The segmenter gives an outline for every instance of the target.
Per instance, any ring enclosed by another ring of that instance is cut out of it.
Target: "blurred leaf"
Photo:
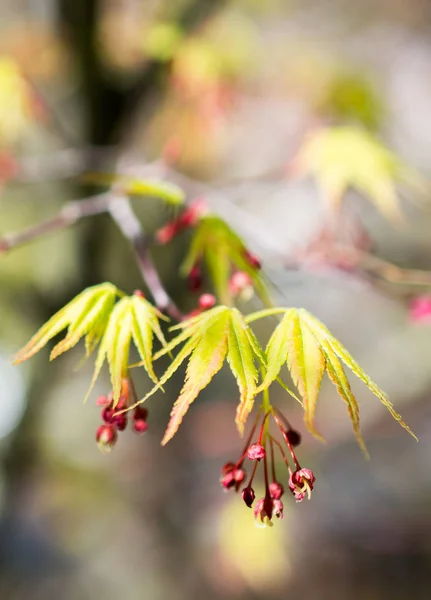
[[[0,57],[0,145],[4,145],[9,146],[15,143],[27,129],[35,112],[35,98],[33,92],[28,83],[22,75],[18,66],[15,61],[8,57]]]
[[[183,33],[181,29],[176,23],[170,22],[161,22],[153,25],[146,34],[144,44],[144,50],[149,56],[160,61],[166,61],[171,60],[178,49],[183,39]]]
[[[360,431],[358,403],[350,388],[341,361],[356,374],[379,399],[399,423],[416,439],[416,437],[394,408],[387,397],[360,367],[342,345],[319,320],[303,309],[287,308],[281,321],[272,334],[266,349],[268,368],[262,384],[258,387],[257,392],[264,390],[276,379],[284,362],[288,366],[295,384],[303,397],[305,413],[305,422],[309,431],[318,437],[314,421],[317,399],[324,371],[326,370],[330,379],[335,385],[340,396],[347,405],[349,415],[360,447],[366,452]],[[250,320],[273,314],[283,309],[274,309],[250,315]]]
[[[143,180],[124,175],[118,175],[106,173],[88,173],[83,176],[83,180],[87,183],[99,186],[118,186],[125,194],[135,196],[145,196],[159,198],[167,202],[168,204],[177,205],[183,204],[185,197],[185,193],[177,186],[168,182],[148,180]]]
[[[245,272],[250,276],[253,286],[263,302],[269,304],[269,297],[261,273],[247,259],[247,250],[241,238],[219,217],[212,215],[206,215],[200,219],[195,228],[191,245],[181,267],[182,274],[188,275],[195,265],[203,260],[208,270],[216,294],[221,302],[228,305],[232,303],[232,296],[229,288],[229,284],[232,268]]]
[[[301,176],[311,175],[315,177],[326,204],[331,210],[337,210],[347,190],[352,187],[368,198],[385,217],[391,221],[400,222],[402,218],[395,184],[404,184],[412,188],[411,180],[419,178],[400,159],[369,133],[359,128],[349,127],[322,128],[313,133],[304,143],[292,165],[292,172]]]
[[[320,109],[324,114],[334,116],[342,122],[354,121],[372,130],[376,130],[382,120],[383,112],[383,106],[380,98],[367,78],[361,72],[353,72],[349,67],[335,73],[334,77],[321,104]]]

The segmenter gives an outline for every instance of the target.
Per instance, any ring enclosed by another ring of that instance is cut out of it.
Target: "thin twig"
[[[109,194],[105,194],[96,195],[84,200],[74,201],[67,203],[60,211],[57,215],[52,218],[45,220],[19,232],[7,234],[0,239],[0,254],[5,253],[18,246],[21,246],[42,236],[71,226],[81,219],[106,212],[109,207]]]
[[[137,263],[143,278],[153,297],[156,305],[159,309],[168,314],[177,321],[183,320],[183,316],[165,289],[150,255],[149,248],[149,239],[146,235],[137,217],[132,208],[128,197],[120,192],[113,191],[110,195],[109,212],[123,234],[128,239],[132,246],[134,251]]]
[[[361,269],[370,274],[380,278],[390,283],[418,287],[431,287],[431,271],[405,268],[399,267],[390,262],[368,253],[364,252],[358,252],[358,264]]]

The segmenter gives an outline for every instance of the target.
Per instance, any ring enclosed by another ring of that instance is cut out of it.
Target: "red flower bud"
[[[126,429],[128,420],[125,414],[122,414],[118,415],[114,416],[114,421],[113,421],[119,431],[123,431]]]
[[[114,419],[115,410],[109,406],[107,406],[102,410],[101,415],[104,422],[110,424],[114,424],[115,420]]]
[[[206,310],[210,309],[214,307],[216,303],[216,299],[214,295],[206,293],[206,294],[201,295],[199,299],[199,306],[202,310]]]
[[[140,290],[135,290],[133,294],[133,295],[138,297],[145,298],[145,294]]]
[[[99,449],[104,453],[110,453],[117,440],[117,431],[115,425],[102,425],[97,429],[96,435],[96,439]]]
[[[246,475],[245,471],[241,468],[231,463],[227,463],[222,470],[222,476],[220,480],[221,485],[227,490],[228,489],[235,488],[236,491],[238,491],[240,485],[244,480]]]
[[[236,466],[234,463],[230,462],[224,464],[222,468],[222,475],[224,475],[229,472],[233,470]]]
[[[247,451],[247,455],[250,460],[255,460],[259,461],[265,457],[266,453],[265,449],[261,444],[257,443],[250,446]]]
[[[133,411],[133,419],[136,420],[141,420],[146,421],[148,417],[148,411],[145,407],[139,406],[137,406]]]
[[[172,240],[179,232],[181,228],[178,221],[171,221],[162,227],[156,232],[155,237],[159,244],[165,244]]]
[[[285,436],[287,440],[288,440],[292,447],[298,447],[301,442],[301,434],[295,430],[291,429],[284,431]]]
[[[278,482],[275,481],[270,484],[269,488],[269,492],[272,499],[279,500],[282,496],[284,492],[284,489],[282,485]]]
[[[244,256],[247,261],[254,269],[259,270],[261,269],[261,263],[259,259],[253,254],[246,249],[244,251]]]
[[[146,432],[148,428],[148,424],[145,420],[141,419],[136,419],[133,424],[134,430],[138,433],[142,433]]]
[[[251,508],[253,503],[255,499],[255,493],[252,487],[248,486],[242,490],[242,498],[246,505],[250,508]]]
[[[192,268],[187,277],[188,289],[192,292],[196,292],[200,290],[202,286],[202,276],[200,266],[196,265],[192,267]]]
[[[202,198],[197,198],[189,204],[189,205],[183,212],[180,216],[178,220],[182,229],[188,227],[193,227],[199,220],[207,211],[207,206],[205,200]]]

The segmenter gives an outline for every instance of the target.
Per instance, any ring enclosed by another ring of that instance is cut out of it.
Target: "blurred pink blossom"
[[[422,322],[426,321],[431,323],[431,295],[423,295],[413,299],[410,305],[410,318],[415,322]]]

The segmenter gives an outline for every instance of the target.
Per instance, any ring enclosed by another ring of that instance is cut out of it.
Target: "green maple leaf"
[[[141,296],[135,295],[129,297],[123,297],[115,306],[111,313],[100,344],[96,360],[94,373],[90,388],[87,394],[88,398],[106,360],[108,362],[113,393],[113,405],[116,406],[121,393],[122,379],[127,376],[129,365],[129,354],[132,341],[136,347],[144,367],[150,377],[155,383],[158,381],[153,368],[153,343],[154,335],[158,338],[162,345],[167,345],[159,324],[159,318],[165,318],[156,308]]]
[[[200,219],[195,228],[192,243],[181,267],[182,274],[188,275],[194,266],[202,261],[205,263],[216,294],[221,303],[228,305],[232,304],[232,297],[229,287],[229,280],[233,269],[246,272],[249,276],[256,291],[264,303],[270,304],[266,287],[261,274],[247,259],[247,250],[243,241],[223,220],[214,215],[205,215]]]
[[[390,220],[399,222],[402,218],[396,188],[398,184],[406,185],[419,191],[423,185],[418,174],[408,167],[393,153],[381,144],[379,140],[366,131],[357,127],[328,127],[316,131],[305,141],[293,163],[292,172],[301,176],[310,175],[315,177],[325,202],[331,210],[337,210],[348,188],[353,188],[370,200],[383,215]]]
[[[336,387],[339,395],[346,404],[356,437],[361,448],[366,452],[360,429],[359,407],[346,376],[342,363],[357,375],[386,407],[394,418],[414,437],[416,437],[394,408],[386,395],[369,377],[341,344],[318,319],[303,309],[289,308],[266,310],[247,316],[247,322],[278,313],[282,313],[283,317],[271,336],[266,349],[267,363],[266,375],[257,391],[259,392],[267,388],[278,377],[282,366],[287,364],[293,380],[303,399],[306,425],[309,431],[317,437],[321,437],[315,426],[315,414],[318,395],[325,370]]]
[[[171,418],[162,442],[164,446],[175,434],[191,404],[222,367],[226,359],[237,382],[240,393],[240,402],[237,410],[236,421],[239,431],[243,433],[244,425],[251,410],[257,391],[258,370],[256,364],[261,364],[263,353],[242,315],[237,309],[224,306],[218,306],[173,328],[179,333],[166,347],[155,355],[155,359],[173,350],[181,344],[182,347],[158,383],[140,402],[143,402],[169,380],[182,363],[188,358],[188,362],[184,385],[172,409]]]
[[[17,353],[14,363],[20,363],[30,358],[39,351],[60,332],[67,328],[67,336],[52,349],[50,357],[51,360],[75,346],[84,336],[87,357],[99,346],[95,364],[95,369],[88,396],[106,360],[108,362],[111,378],[114,406],[118,401],[121,390],[122,379],[128,375],[130,346],[133,341],[147,373],[154,382],[158,381],[153,368],[153,341],[155,335],[162,345],[167,345],[159,324],[159,318],[167,319],[151,304],[140,295],[126,296],[111,284],[105,283],[85,290],[51,318],[35,335],[24,348]],[[123,297],[115,304],[117,296]]]
[[[52,339],[67,327],[67,333],[65,338],[55,346],[51,352],[50,361],[75,346],[81,338],[85,336],[87,354],[90,354],[102,335],[117,296],[122,294],[116,287],[109,283],[104,283],[86,289],[58,312],[45,324],[38,331],[24,347],[16,354],[14,363],[20,363],[30,358],[38,352]]]

